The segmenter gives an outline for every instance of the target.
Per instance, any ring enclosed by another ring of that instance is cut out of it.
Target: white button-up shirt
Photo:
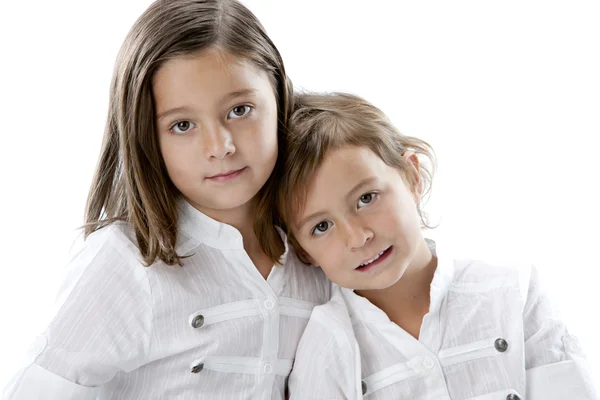
[[[331,301],[314,309],[299,346],[289,384],[291,399],[360,399],[381,400],[400,399],[423,400],[535,400],[570,399],[585,400],[598,398],[593,388],[584,357],[577,341],[560,321],[554,319],[547,299],[541,291],[535,269],[491,266],[479,261],[455,261],[438,254],[438,265],[431,285],[430,310],[424,317],[418,340],[391,321],[384,312],[350,290],[335,287]],[[435,244],[429,240],[430,247],[435,254]]]
[[[4,394],[6,400],[162,399],[283,399],[287,380],[299,340],[314,306],[325,303],[331,296],[330,284],[320,269],[304,266],[288,248],[282,258],[285,267],[275,267],[265,281],[244,250],[242,237],[236,229],[209,218],[182,200],[180,206],[180,233],[176,253],[190,256],[183,259],[184,267],[167,266],[160,262],[148,268],[143,266],[132,230],[126,224],[118,223],[92,233],[69,265],[67,278],[63,282],[55,314],[47,327],[32,346],[29,362],[10,383]]]

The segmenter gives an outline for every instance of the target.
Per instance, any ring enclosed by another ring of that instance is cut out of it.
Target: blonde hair
[[[280,223],[286,230],[294,246],[300,249],[290,229],[295,214],[303,209],[306,200],[308,183],[311,177],[319,167],[328,153],[345,146],[359,146],[368,148],[380,157],[386,164],[399,170],[412,186],[421,180],[423,184],[422,199],[429,194],[436,163],[434,152],[428,143],[420,139],[401,134],[382,111],[365,100],[357,96],[344,93],[320,94],[305,93],[297,95],[295,99],[295,109],[289,121],[283,174],[279,178],[278,200],[277,200]],[[419,162],[419,171],[420,177],[413,173],[402,156],[407,151],[413,151],[420,159],[425,158],[429,165]],[[427,216],[423,211],[419,202],[417,206],[423,228],[430,228]]]
[[[118,55],[111,85],[108,116],[100,155],[86,205],[84,232],[85,237],[114,221],[126,221],[133,227],[141,254],[147,266],[159,259],[169,265],[182,265],[181,256],[175,252],[178,220],[177,198],[180,194],[169,178],[158,144],[151,82],[154,74],[167,60],[198,53],[213,46],[232,55],[248,61],[267,73],[277,99],[278,119],[279,156],[274,171],[280,170],[284,141],[282,136],[293,101],[292,85],[286,74],[281,56],[256,17],[244,6],[236,0],[158,0],[151,5],[135,23],[126,38]],[[283,245],[274,227],[275,174],[272,174],[258,195],[258,206],[254,229],[265,254],[276,263],[283,250]]]

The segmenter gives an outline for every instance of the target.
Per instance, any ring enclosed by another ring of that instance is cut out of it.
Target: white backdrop
[[[282,53],[290,76],[297,86],[312,90],[347,91],[362,95],[386,111],[402,132],[423,138],[433,144],[440,162],[428,211],[440,226],[432,235],[458,255],[501,261],[520,261],[537,264],[555,306],[585,348],[596,378],[600,372],[600,290],[598,284],[600,261],[594,251],[599,247],[600,159],[598,155],[600,119],[600,5],[598,1],[437,1],[247,0]],[[99,150],[107,106],[109,82],[116,53],[132,22],[150,4],[150,0],[52,1],[32,0],[0,3],[0,120],[2,131],[0,142],[0,200],[2,265],[0,279],[0,388],[6,383],[41,326],[42,317],[51,306],[77,225],[81,225],[85,198]]]

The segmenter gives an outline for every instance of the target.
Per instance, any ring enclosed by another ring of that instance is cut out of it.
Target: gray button
[[[361,383],[362,389],[362,393],[363,395],[366,394],[367,390],[367,385],[363,380]]]
[[[509,394],[506,398],[506,400],[521,400],[521,399],[518,395],[514,394]]]
[[[505,339],[499,338],[495,341],[494,345],[497,351],[499,352],[503,352],[507,351],[508,347],[508,344]]]
[[[192,367],[191,372],[194,373],[198,373],[202,371],[204,367],[204,363],[200,363]]]
[[[202,327],[204,323],[204,319],[203,315],[197,315],[192,321],[191,326],[194,328],[198,328]]]

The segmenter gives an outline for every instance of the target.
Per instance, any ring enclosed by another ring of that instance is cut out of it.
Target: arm
[[[524,321],[525,359],[527,382],[527,399],[534,400],[572,399],[585,400],[598,400],[598,395],[594,389],[585,358],[576,338],[569,333],[565,325],[559,320],[554,317],[548,298],[544,295],[539,282],[536,269],[532,267],[528,291],[523,314]]]
[[[3,394],[5,400],[35,399],[60,400],[76,399],[80,400],[95,399],[100,386],[111,380],[117,372],[133,370],[141,364],[149,346],[149,335],[152,311],[149,285],[143,267],[123,244],[118,232],[112,230],[111,226],[99,235],[90,236],[82,249],[69,264],[67,275],[63,281],[52,319],[30,349],[28,363],[19,371],[6,388]]]

